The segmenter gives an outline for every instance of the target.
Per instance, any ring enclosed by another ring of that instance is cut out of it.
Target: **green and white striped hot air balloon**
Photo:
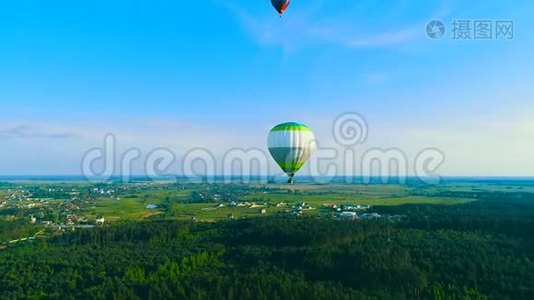
[[[314,135],[310,128],[303,124],[294,122],[289,122],[275,126],[270,132],[268,136],[268,145],[269,151],[274,159],[280,167],[289,177],[288,183],[293,183],[293,177],[302,167],[306,163],[315,147],[314,139]]]

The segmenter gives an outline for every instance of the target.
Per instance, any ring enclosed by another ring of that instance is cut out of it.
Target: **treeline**
[[[28,219],[6,220],[0,219],[0,244],[5,243],[11,240],[26,237],[35,233],[38,227],[30,223]]]
[[[475,201],[459,205],[410,205],[375,207],[375,209],[383,213],[407,215],[403,223],[399,224],[399,227],[413,228],[431,230],[441,230],[470,231],[482,234],[504,235],[508,238],[515,237],[525,242],[532,241],[534,236],[534,200],[513,197],[502,199],[494,199]]]
[[[482,191],[484,190],[476,191],[439,191],[420,189],[413,189],[410,194],[417,196],[437,197],[446,198],[462,198],[484,200],[496,200],[500,202],[507,200],[525,200],[534,201],[534,193],[528,192],[514,192],[506,191],[508,192],[498,191]]]
[[[74,232],[49,239],[0,251],[0,298],[77,299],[356,299],[534,299],[534,267],[533,202],[519,200],[512,202],[482,201],[453,206],[417,205],[379,208],[407,216],[403,222],[377,221],[347,221],[306,218],[271,217],[213,223],[158,221],[118,224],[108,227]]]

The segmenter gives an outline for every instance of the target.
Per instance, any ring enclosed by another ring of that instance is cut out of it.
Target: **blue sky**
[[[3,109],[0,121],[0,174],[79,174],[81,157],[88,149],[100,146],[106,133],[115,133],[119,149],[136,147],[146,152],[158,147],[168,147],[180,155],[195,147],[209,148],[218,157],[232,147],[265,147],[266,132],[275,124],[290,120],[302,121],[312,127],[321,145],[336,146],[331,136],[331,125],[338,115],[351,111],[361,113],[370,124],[369,141],[362,147],[399,148],[411,156],[426,147],[436,147],[446,154],[446,160],[441,171],[444,175],[529,176],[534,168],[534,92],[534,36],[528,31],[534,27],[532,1],[493,2],[483,1],[348,1],[294,0],[283,18],[279,18],[268,1],[207,0],[203,1],[21,1],[2,2],[0,17],[0,100]],[[456,19],[514,20],[514,40],[466,41],[451,40],[451,22]],[[448,30],[443,40],[430,40],[425,33],[425,25],[432,19],[444,20]]]

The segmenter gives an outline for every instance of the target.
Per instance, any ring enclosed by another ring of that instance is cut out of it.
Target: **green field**
[[[232,215],[236,218],[265,216],[284,212],[291,209],[293,205],[304,202],[316,209],[304,211],[304,215],[318,215],[325,214],[324,205],[339,204],[356,204],[376,206],[384,206],[408,204],[440,204],[449,205],[469,202],[473,199],[441,197],[415,196],[411,195],[407,187],[400,185],[298,185],[289,187],[285,185],[272,185],[267,192],[246,194],[239,197],[239,201],[259,204],[254,207],[243,207],[231,206],[224,198],[210,203],[184,203],[194,192],[202,191],[201,187],[191,187],[187,189],[175,190],[171,189],[150,191],[124,195],[117,200],[101,198],[96,200],[95,204],[82,210],[82,215],[92,219],[99,215],[103,215],[108,221],[114,222],[118,221],[141,220],[156,216],[168,219],[188,219],[195,218],[200,221],[212,221],[225,219]],[[156,204],[159,208],[151,209],[146,208],[150,204]],[[288,206],[276,206],[280,203],[284,203]],[[262,213],[262,209],[266,209],[266,213]],[[170,204],[164,205],[171,200]],[[224,205],[219,207],[220,202]]]
[[[145,208],[142,202],[135,199],[109,200],[110,199],[99,199],[93,206],[82,209],[82,215],[92,219],[99,215],[102,215],[110,221],[116,221],[140,219],[146,218],[156,213]]]

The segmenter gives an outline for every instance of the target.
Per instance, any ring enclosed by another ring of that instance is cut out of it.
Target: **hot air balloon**
[[[289,177],[288,183],[292,184],[295,175],[307,161],[315,147],[314,140],[315,140],[314,135],[310,128],[303,124],[294,122],[289,122],[275,126],[270,132],[268,136],[268,145],[269,151],[274,159],[280,167]]]
[[[290,4],[290,0],[271,0],[271,3],[278,13],[281,15],[283,14]]]

